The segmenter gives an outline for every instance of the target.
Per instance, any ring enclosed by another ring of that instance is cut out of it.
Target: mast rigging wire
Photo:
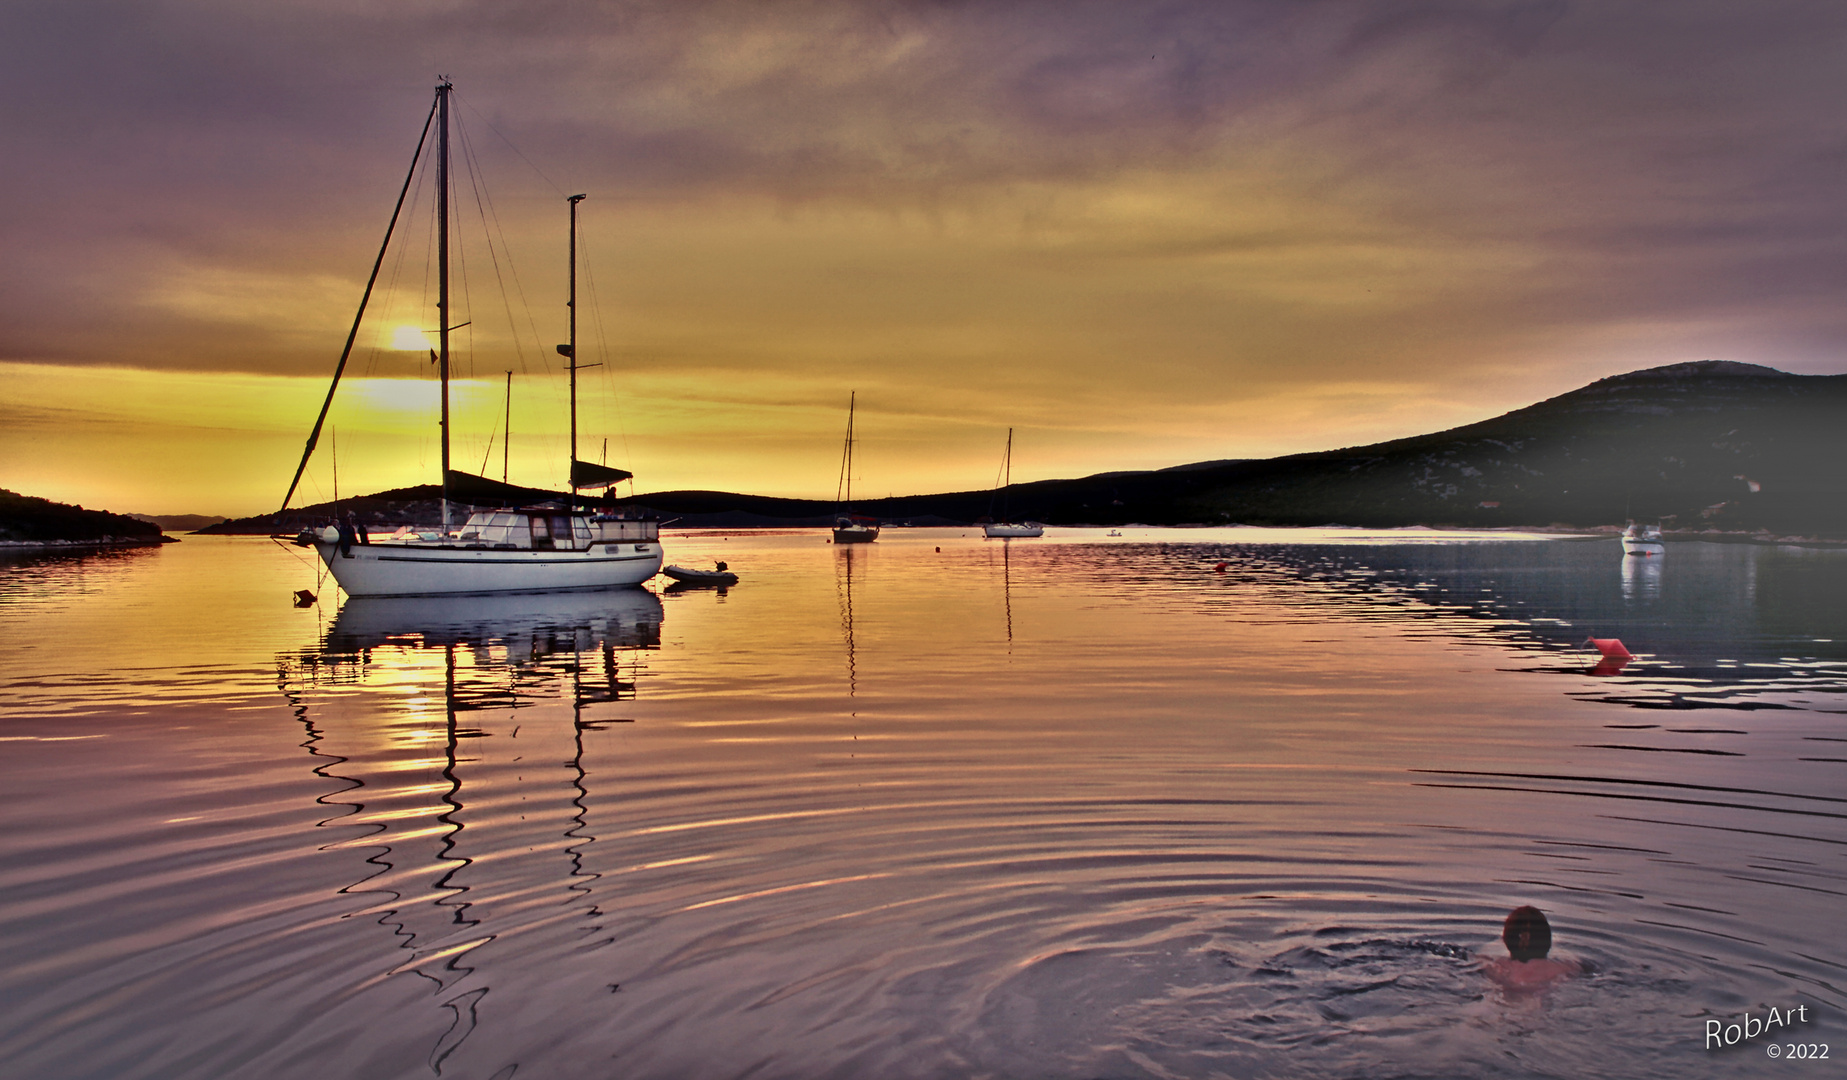
[[[366,286],[359,308],[348,336],[326,397],[306,444],[303,456],[278,512],[285,510],[297,487],[316,446],[321,429],[331,404],[341,376],[350,356],[370,297],[388,248],[391,235],[396,225],[436,112],[437,104],[433,102],[421,134],[408,171]]]
[[[508,241],[490,190],[481,182],[484,171],[469,132],[458,117],[457,131],[482,227],[500,290],[515,351],[522,373],[530,374],[516,318],[511,309],[510,296],[517,293],[525,311],[537,354],[543,359],[545,352],[542,338],[531,315],[531,305],[527,302]],[[506,276],[502,276],[500,262],[502,254],[506,261]],[[506,288],[506,277],[513,281],[512,293]],[[499,237],[499,251],[495,247],[495,237]]]

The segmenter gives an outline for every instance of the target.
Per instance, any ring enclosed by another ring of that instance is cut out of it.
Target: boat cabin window
[[[532,546],[536,548],[566,550],[580,545],[573,543],[574,532],[571,517],[564,515],[549,515],[531,514],[530,519],[530,534]]]
[[[493,545],[521,545],[528,539],[520,515],[509,513],[493,513],[480,512],[471,515],[459,538],[466,542]]]

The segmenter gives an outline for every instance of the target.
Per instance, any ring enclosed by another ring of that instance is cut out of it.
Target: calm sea
[[[191,538],[158,550],[0,562],[0,1075],[39,1078],[196,1078],[1699,1077],[1838,1075],[1847,1050],[1847,551],[1676,542],[1661,559],[1625,558],[1614,541],[1314,530],[1071,531],[1006,543],[963,530],[889,530],[874,546],[833,547],[820,532],[669,536],[670,562],[727,561],[743,582],[732,589],[343,604],[300,551],[259,540]],[[1559,955],[1587,969],[1541,994],[1507,994],[1484,976],[1506,911],[1530,902],[1549,914]],[[1807,1020],[1708,1049],[1707,1023],[1763,1022],[1772,1006]],[[1637,659],[1611,674],[1581,642],[1620,637]]]

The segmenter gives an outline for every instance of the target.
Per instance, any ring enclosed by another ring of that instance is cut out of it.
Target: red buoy
[[[1585,644],[1595,647],[1605,659],[1626,661],[1632,658],[1632,654],[1628,651],[1619,639],[1611,638],[1605,639],[1589,638]]]

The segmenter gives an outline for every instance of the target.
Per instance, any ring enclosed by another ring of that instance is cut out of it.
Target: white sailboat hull
[[[1632,522],[1625,530],[1622,536],[1622,544],[1626,554],[1634,556],[1658,556],[1666,551],[1661,539],[1659,526],[1639,525]]]
[[[318,541],[313,545],[344,592],[353,597],[411,596],[537,592],[598,589],[638,585],[660,572],[664,555],[658,542],[597,544],[586,550],[503,550],[422,543],[381,542],[351,545],[350,556],[342,555],[338,544]]]
[[[984,534],[990,538],[1031,538],[1043,536],[1044,527],[1036,523],[1029,522],[1017,524],[1007,523],[984,524]]]

